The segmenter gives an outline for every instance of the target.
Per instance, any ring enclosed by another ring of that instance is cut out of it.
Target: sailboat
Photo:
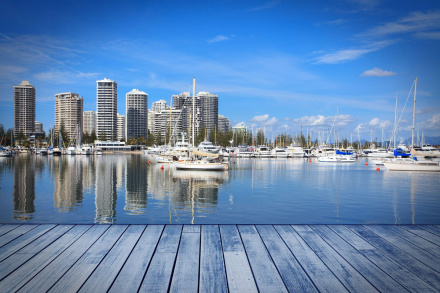
[[[412,159],[408,158],[395,159],[391,160],[386,160],[383,162],[385,167],[390,171],[415,171],[436,172],[440,172],[439,162],[425,160],[421,161],[417,160],[415,156],[417,153],[414,147],[414,139],[415,117],[416,94],[417,86],[417,76],[414,82],[415,86],[414,91],[413,119],[412,130],[412,134],[411,153],[413,157]]]
[[[195,146],[194,139],[195,135],[194,131],[195,111],[195,78],[193,78],[193,82],[192,111],[192,146],[190,150],[192,160],[183,161],[174,163],[176,169],[181,170],[190,170],[213,171],[224,171],[228,170],[228,163],[220,162],[218,158],[219,154],[212,154],[195,150]],[[202,155],[201,159],[196,159],[195,155]]]

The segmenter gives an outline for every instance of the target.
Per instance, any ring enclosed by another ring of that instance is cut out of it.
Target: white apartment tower
[[[90,135],[91,135],[94,130],[96,135],[96,112],[94,111],[84,111],[83,114],[83,131],[84,135],[86,133]]]
[[[78,96],[78,94],[70,92],[65,93],[60,93],[55,95],[55,128],[56,132],[59,132],[61,128],[61,125],[64,125],[64,129],[68,135],[71,140],[76,139],[78,131],[81,135],[83,128],[83,98]]]
[[[106,78],[102,80],[97,81],[96,120],[96,134],[98,138],[104,137],[108,140],[115,140],[117,137],[117,84],[116,82]]]
[[[33,133],[35,129],[36,105],[36,91],[34,87],[27,81],[22,81],[21,85],[14,86],[14,136],[16,139],[21,131],[26,137],[29,137],[31,133]]]
[[[148,94],[142,91],[136,90],[138,89],[134,89],[126,94],[126,130],[127,140],[134,138],[136,139],[142,137],[147,139],[148,133]]]
[[[116,139],[119,141],[123,139],[125,140],[125,127],[126,125],[125,120],[125,116],[118,113],[117,114],[117,132]]]
[[[152,103],[152,110],[155,112],[161,112],[166,109],[168,108],[167,103],[165,100],[160,100]]]
[[[200,92],[196,95],[200,100],[200,105],[202,109],[202,116],[203,126],[207,129],[209,130],[218,126],[218,96],[214,94],[210,94],[209,92]]]

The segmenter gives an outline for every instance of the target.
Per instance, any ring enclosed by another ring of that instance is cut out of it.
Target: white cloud
[[[227,36],[222,35],[218,35],[212,39],[208,40],[209,43],[214,43],[228,40],[231,39]]]
[[[278,119],[277,119],[274,117],[271,118],[263,123],[265,127],[266,126],[274,126],[278,124]]]
[[[234,127],[246,127],[247,126],[245,122],[241,122],[237,123]]]
[[[396,42],[392,40],[383,41],[371,43],[360,48],[348,49],[340,50],[336,52],[332,53],[325,54],[314,59],[316,64],[336,64],[346,62],[352,60],[358,59],[364,55],[384,48]]]
[[[380,68],[376,68],[378,67],[371,69],[372,70],[367,70],[362,73],[361,76],[374,76],[378,77],[391,76],[396,75],[396,73],[391,71],[386,71]]]
[[[440,29],[440,11],[431,11],[426,13],[422,12],[413,12],[408,16],[394,22],[390,22],[383,25],[378,26],[369,30],[365,33],[361,34],[361,36],[385,36],[393,34],[411,33],[415,33],[419,34],[423,32],[427,32],[429,37],[432,30],[436,30]]]
[[[269,114],[263,114],[265,115],[255,116],[250,120],[253,122],[264,122],[268,120],[269,118]]]
[[[306,116],[299,118],[293,119],[294,124],[299,124],[304,126],[308,126],[318,128],[322,128],[331,127],[332,125],[336,126],[336,122],[337,122],[339,126],[345,126],[354,121],[354,118],[350,115],[344,115],[342,114],[338,117],[334,116],[330,116],[326,117],[322,115],[310,116]]]
[[[433,130],[437,132],[436,135],[440,135],[440,113],[436,113],[429,119],[420,123],[418,126],[418,128],[429,130]]]
[[[394,123],[391,122],[387,120],[381,120],[378,118],[373,118],[369,123],[368,125],[375,128],[380,128],[387,129],[393,126]]]
[[[95,79],[98,75],[98,73],[84,73],[77,71],[73,72],[69,71],[48,71],[46,72],[42,72],[34,74],[33,76],[36,80],[43,81],[47,81],[55,83],[66,84],[73,84],[84,78],[89,79]]]

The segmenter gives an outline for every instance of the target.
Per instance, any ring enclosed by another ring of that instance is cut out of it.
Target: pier
[[[0,287],[3,292],[213,292],[431,292],[440,291],[440,226],[436,225],[119,225],[32,225],[0,224]]]

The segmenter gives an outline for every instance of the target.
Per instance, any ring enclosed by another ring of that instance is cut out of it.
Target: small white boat
[[[214,171],[227,171],[228,169],[228,163],[219,162],[203,158],[205,159],[193,161],[177,162],[174,163],[176,169],[181,170],[187,170]]]
[[[438,162],[422,161],[417,161],[410,159],[401,159],[403,160],[385,161],[384,162],[384,166],[390,171],[414,171],[435,172],[440,172],[440,167]]]
[[[272,157],[277,158],[287,158],[289,154],[286,148],[278,147],[276,147],[271,151]]]
[[[264,145],[259,145],[256,152],[256,157],[263,158],[270,158],[272,155],[269,147],[268,147]]]
[[[211,154],[215,154],[219,153],[220,149],[212,144],[213,143],[206,140],[205,140],[199,144],[197,149],[202,152],[211,153]]]

